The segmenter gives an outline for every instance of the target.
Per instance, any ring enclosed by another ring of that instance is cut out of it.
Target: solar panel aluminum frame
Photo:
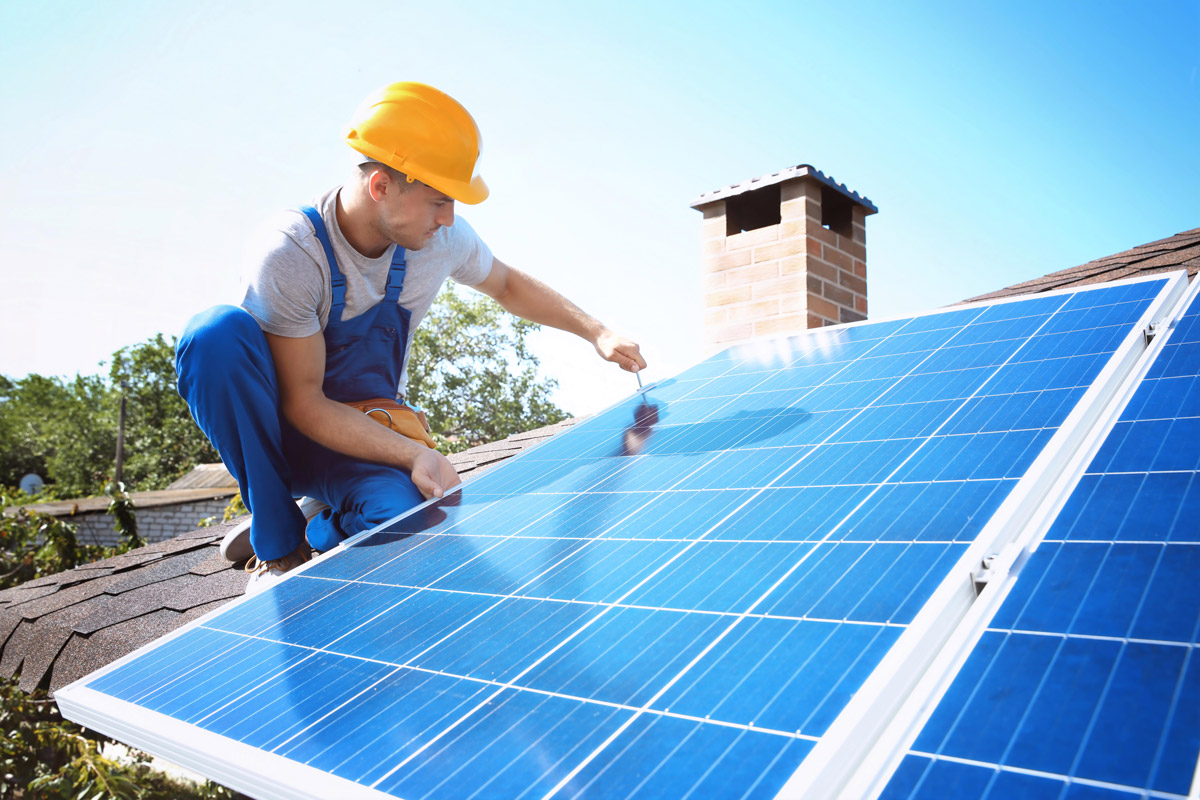
[[[64,716],[174,762],[196,770],[225,785],[262,798],[386,797],[390,796],[154,712],[109,697],[83,685],[244,602],[239,598],[55,693]],[[967,565],[977,560],[1021,519],[1032,518],[1031,472],[1043,476],[1068,455],[1051,458],[1048,453],[1068,450],[1061,441],[1069,427],[1079,439],[1080,407],[1104,406],[1094,384],[960,562],[963,566],[958,577],[946,580],[909,628],[921,630],[900,640],[826,734],[825,740],[836,734],[855,750],[855,768],[842,776],[842,783],[852,778],[860,781],[863,772],[877,773],[883,766],[876,756],[885,733],[894,739],[900,703],[911,698],[913,689],[955,635],[961,637],[965,617],[976,599],[972,588],[968,598],[963,588],[971,585]],[[907,649],[922,661],[919,670],[902,665],[907,692],[892,703],[884,696],[893,683],[880,677],[898,661],[891,656],[907,642],[938,643],[932,651]],[[1117,372],[1128,373],[1138,359],[1134,348],[1144,326],[1139,322],[1102,372],[1096,383],[1118,384]],[[1178,278],[1156,298],[1144,316],[1146,324],[1160,317],[1169,295],[1181,294],[1187,278]],[[780,794],[787,797],[812,772],[806,767],[820,752],[815,748]],[[346,548],[436,501],[431,500],[343,543]],[[874,712],[886,706],[889,711],[886,720],[861,719],[853,726],[843,720],[867,710]],[[872,732],[871,740],[859,747],[848,731]],[[292,572],[297,575],[339,552],[338,548]],[[984,592],[996,596],[1003,581],[995,580]],[[763,338],[742,347],[770,347],[770,339]],[[837,327],[843,329],[887,321],[871,320]],[[906,315],[897,319],[917,318],[945,312],[941,309],[924,314]],[[1030,299],[1019,297],[979,305],[996,305]],[[513,457],[513,462],[537,450],[540,444]],[[653,383],[630,395],[631,399],[652,389]],[[825,330],[808,333],[814,337],[832,332]],[[1162,279],[1161,275],[1128,282]],[[832,762],[839,762],[845,754],[835,754]],[[823,781],[828,777],[827,769],[818,773]],[[984,544],[988,531],[995,534]],[[627,397],[609,408],[626,403]],[[1072,294],[1066,291],[1046,294]]]
[[[137,709],[137,715],[130,715],[128,704],[86,688],[78,688],[70,692],[65,706],[58,692],[55,697],[65,717],[171,762],[187,768],[230,788],[261,800],[290,800],[296,798],[362,800],[395,799],[390,796],[332,774],[265,751],[260,750],[148,709]],[[81,702],[87,704],[86,720],[74,715]],[[146,729],[155,732],[151,738],[144,735]],[[154,644],[174,637],[165,637]]]
[[[1118,282],[1129,284],[1170,278],[1056,433],[948,576],[776,797],[781,798],[840,798],[850,800],[877,798],[1013,586],[1021,567],[1043,538],[1165,342],[1161,334],[1148,341],[1145,334],[1152,324],[1176,320],[1190,297],[1185,271]],[[973,579],[985,556],[990,556],[988,582],[977,595]],[[1039,294],[1043,296],[1078,293],[1077,289]],[[1028,296],[1005,299],[1012,303]]]

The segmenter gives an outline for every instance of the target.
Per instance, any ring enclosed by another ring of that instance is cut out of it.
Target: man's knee
[[[268,346],[262,332],[254,318],[242,308],[222,304],[194,316],[189,322],[176,347],[176,371],[179,377],[181,394],[194,384],[215,373],[222,375],[269,374],[273,372]]]
[[[424,502],[424,498],[406,473],[396,468],[395,475],[385,479],[366,480],[355,498],[350,509],[351,515],[360,518],[358,524],[372,527],[387,521]]]
[[[261,330],[252,316],[242,308],[228,305],[218,305],[197,314],[190,319],[178,343],[176,351],[177,362],[198,358],[203,359],[222,355],[229,356],[231,350],[243,349],[246,344],[262,338]]]

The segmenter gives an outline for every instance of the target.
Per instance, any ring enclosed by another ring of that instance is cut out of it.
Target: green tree
[[[538,375],[539,360],[528,350],[528,336],[539,328],[537,324],[514,317],[489,298],[481,295],[460,296],[449,283],[438,297],[414,335],[408,370],[408,398],[424,408],[442,452],[452,452],[565,419],[566,413],[552,402],[551,395],[558,382]]]
[[[18,380],[4,379],[3,388],[5,394],[0,401],[0,430],[3,434],[3,447],[0,453],[0,483],[14,486],[26,472],[35,472],[54,482],[59,496],[85,495],[96,492],[108,478],[115,442],[115,412],[109,387],[101,376],[78,376],[71,381],[33,374]]]
[[[25,474],[32,472],[44,477],[48,474],[44,455],[41,451],[39,431],[34,422],[41,417],[30,415],[22,406],[23,395],[20,382],[0,375],[0,448],[0,486],[15,486]]]
[[[60,498],[99,495],[113,477],[120,399],[124,390],[127,404],[124,481],[130,489],[160,489],[198,463],[218,460],[217,454],[194,423],[185,404],[177,393],[174,366],[174,341],[159,334],[143,342],[114,352],[108,375],[77,376],[70,380],[33,374],[18,380],[0,376],[0,486],[14,486],[26,472],[36,472],[51,482],[54,495]]]
[[[108,377],[118,399],[122,389],[126,392],[127,412],[124,452],[123,482],[130,488],[147,489],[163,487],[198,464],[219,461],[219,456],[194,422],[185,403],[178,393],[174,359],[176,339],[157,334],[144,342],[114,352]],[[108,457],[111,465],[113,455],[111,451]]]

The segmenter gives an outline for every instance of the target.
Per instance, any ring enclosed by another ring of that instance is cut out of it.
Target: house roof
[[[150,508],[187,503],[232,496],[238,491],[236,484],[231,488],[209,488],[167,489],[129,493],[136,508]],[[110,498],[102,496],[33,504],[20,507],[30,511],[56,517],[67,517],[79,514],[107,511],[110,504]],[[14,514],[18,507],[5,508],[5,514]]]
[[[1055,272],[966,300],[970,302],[1043,292],[1179,270],[1186,269],[1190,280],[1200,271],[1200,228],[1196,228],[1077,266]]]
[[[161,490],[134,492],[129,494],[136,508],[150,508],[196,502],[233,496],[238,490],[238,484],[222,463],[198,465],[191,471]],[[4,514],[15,514],[19,508],[56,517],[65,517],[87,513],[106,512],[111,498],[102,496],[71,499],[6,508]]]
[[[221,537],[239,521],[234,520],[20,585],[0,592],[0,677],[20,676],[20,687],[27,692],[39,687],[55,690],[107,664],[243,594],[248,578],[244,571],[221,558],[218,548]],[[573,419],[516,435],[449,456],[464,481],[575,424]],[[236,484],[231,488],[186,488],[134,494],[135,504],[144,505],[138,498],[163,494],[236,492]],[[213,467],[205,471],[210,481],[222,482],[218,474],[226,471]],[[100,497],[101,507],[107,508],[108,499]]]

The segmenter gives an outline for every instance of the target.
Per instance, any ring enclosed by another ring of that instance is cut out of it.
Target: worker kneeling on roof
[[[496,259],[471,227],[455,216],[455,201],[476,205],[488,196],[488,187],[475,172],[481,138],[473,118],[458,102],[428,85],[402,81],[369,96],[356,112],[345,139],[357,153],[358,165],[352,180],[319,196],[312,205],[284,213],[251,253],[247,288],[241,307],[219,306],[193,317],[177,345],[179,393],[239,484],[253,524],[233,529],[221,546],[229,560],[249,559],[250,593],[264,587],[317,551],[329,550],[346,537],[375,526],[459,483],[455,469],[435,448],[422,413],[403,401],[407,358],[414,331],[448,277],[486,293],[511,313],[578,335],[593,344],[601,356],[634,373],[645,366],[637,344],[615,333],[540,281]],[[301,509],[329,506],[307,520]]]

